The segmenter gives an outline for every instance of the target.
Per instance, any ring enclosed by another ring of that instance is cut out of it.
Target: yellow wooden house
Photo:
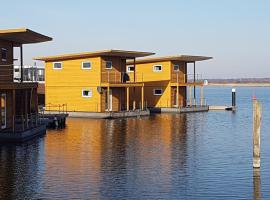
[[[45,57],[38,57],[33,59],[38,60],[45,61],[45,102],[47,111],[48,109],[58,110],[53,106],[66,104],[68,112],[95,112],[99,113],[112,111],[133,110],[140,108],[145,109],[144,88],[144,82],[138,82],[140,74],[136,72],[136,58],[152,55],[154,53],[146,52],[116,50],[103,50],[103,51],[79,53],[75,54],[69,54]],[[133,63],[134,66],[132,75],[127,73],[126,68],[126,62]],[[133,97],[131,99],[130,94],[135,90],[140,93],[140,99]]]
[[[145,97],[147,107],[158,108],[180,108],[196,104],[202,105],[204,104],[203,89],[203,81],[200,76],[196,75],[196,70],[195,63],[198,61],[202,61],[212,59],[211,57],[200,56],[182,55],[177,55],[175,56],[159,57],[155,57],[140,59],[136,60],[136,73],[141,75],[137,77],[136,82],[144,84]],[[130,77],[132,77],[134,66],[130,61],[127,65],[127,71]],[[131,94],[132,98],[139,99],[141,94],[139,92],[136,88],[135,93]],[[193,67],[193,74],[188,74],[187,66],[191,63]],[[201,87],[200,97],[196,96],[196,92],[195,87]],[[187,94],[187,90],[188,86],[190,89],[188,100]]]

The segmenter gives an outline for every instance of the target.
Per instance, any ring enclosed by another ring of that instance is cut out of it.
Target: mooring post
[[[255,99],[253,101],[253,168],[260,168],[260,133],[261,117],[262,107],[260,102]]]
[[[235,108],[236,106],[236,89],[234,88],[232,88],[232,107]]]

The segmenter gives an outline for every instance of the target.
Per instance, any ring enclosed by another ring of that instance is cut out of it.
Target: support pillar
[[[0,92],[0,132],[2,128],[2,95]]]
[[[110,88],[108,85],[107,90],[107,111],[110,111],[111,107],[110,109]]]
[[[26,89],[24,92],[24,98],[25,96],[24,103],[25,103],[24,108],[24,117],[26,124],[26,128],[28,128],[28,92]]]
[[[142,101],[141,106],[142,110],[144,110],[144,86],[142,86],[141,91],[141,103]]]
[[[192,86],[190,86],[189,89],[190,89],[189,93],[190,99],[189,97],[190,102],[190,106],[192,106]]]
[[[194,87],[193,86],[194,99],[196,99],[196,89],[195,85],[196,79],[196,66],[194,61],[194,75],[193,79]]]
[[[130,108],[129,103],[129,87],[127,87],[126,90],[126,106],[127,106],[126,110],[129,111],[129,106]]]
[[[261,119],[262,107],[260,102],[256,100],[253,100],[253,168],[260,168],[260,133]]]
[[[200,102],[201,106],[203,106],[204,102],[204,95],[203,86],[201,86],[201,90],[200,99],[201,97]]]
[[[20,58],[21,72],[21,82],[23,82],[23,46],[21,43],[20,50]]]

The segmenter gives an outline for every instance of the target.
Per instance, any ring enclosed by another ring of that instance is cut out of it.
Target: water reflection
[[[44,140],[41,138],[34,141],[29,142],[22,145],[1,145],[0,148],[0,199],[21,199],[21,197],[26,197],[30,199],[35,197],[35,196],[39,191],[42,186],[42,176],[40,172],[42,166],[43,158],[43,150]]]
[[[260,200],[261,198],[261,184],[260,169],[258,168],[254,168],[253,171],[253,199],[256,200]]]
[[[254,171],[253,180],[253,192],[252,189],[252,180],[247,181],[242,177],[247,177],[251,174],[245,170],[249,163],[245,161],[239,161],[235,159],[240,157],[249,160],[244,157],[247,151],[246,144],[248,139],[245,131],[241,134],[227,134],[230,127],[238,128],[237,124],[232,126],[230,113],[221,113],[225,122],[222,126],[217,125],[220,113],[197,113],[187,115],[167,114],[157,115],[145,118],[134,118],[114,120],[68,119],[66,129],[60,131],[56,130],[50,130],[46,137],[20,146],[0,146],[0,199],[72,199],[77,198],[86,199],[206,199],[227,197],[231,199],[252,198],[252,191],[255,199],[260,199],[260,173]],[[251,191],[247,195],[247,188]],[[245,146],[242,152],[241,145]]]

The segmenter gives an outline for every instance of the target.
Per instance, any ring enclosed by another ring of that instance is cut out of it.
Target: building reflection
[[[36,140],[26,143],[22,145],[5,145],[1,144],[0,149],[0,199],[22,199],[25,197],[31,199],[35,198],[38,193],[42,183],[40,173],[40,168],[42,168],[43,158],[40,154],[43,154],[43,149],[44,141],[42,137]]]

